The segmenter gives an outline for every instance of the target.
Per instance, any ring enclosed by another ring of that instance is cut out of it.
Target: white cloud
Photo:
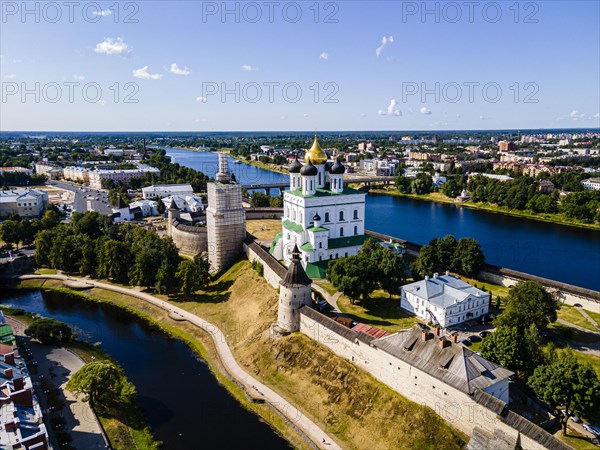
[[[368,115],[365,113],[361,113],[360,115],[361,117],[365,117]]]
[[[395,99],[391,99],[390,103],[385,111],[383,110],[379,110],[378,113],[380,115],[401,116],[402,112],[398,109],[397,108],[397,100]]]
[[[324,60],[328,60],[329,56],[330,55],[326,52],[322,52],[319,56],[319,59]]]
[[[241,66],[241,69],[244,71],[258,71],[258,68],[251,65],[245,64]]]
[[[584,113],[579,113],[579,111],[577,110],[573,110],[569,115],[571,118],[572,119],[576,121],[580,119],[584,119],[586,116],[586,114]]]
[[[12,73],[12,74],[5,75],[4,78],[7,79],[12,79],[16,78],[16,74]]]
[[[121,55],[125,54],[130,52],[129,45],[125,43],[122,38],[119,37],[115,39],[111,38],[105,38],[105,40],[97,44],[93,52],[99,53],[103,53],[109,55],[114,55],[112,54]]]
[[[378,57],[379,57],[384,48],[388,45],[393,44],[394,40],[393,36],[388,36],[390,37],[383,36],[381,41],[381,45],[375,50],[377,58]]]
[[[303,117],[309,117],[309,114],[305,113],[304,112]]]
[[[112,11],[108,10],[97,10],[93,12],[93,15],[98,16],[108,16],[112,14]]]
[[[202,96],[198,96],[200,97],[196,97],[196,102],[206,103],[207,102],[207,98]]]
[[[164,76],[161,74],[152,74],[148,73],[148,66],[141,67],[143,68],[133,70],[132,73],[134,77],[147,80],[158,80],[162,78]]]
[[[482,120],[486,120],[485,116],[482,115],[478,117],[480,118],[478,119]]]
[[[600,118],[600,112],[599,112],[595,114],[594,117],[595,118]]]
[[[76,74],[75,75],[74,73],[73,78],[78,81],[82,81],[85,80],[85,76],[80,75]]]
[[[427,115],[431,115],[433,113],[428,108],[424,107],[423,107],[419,110],[421,114]]]
[[[186,76],[190,74],[192,72],[186,67],[180,68],[176,63],[172,63],[169,70],[172,74],[177,75]]]

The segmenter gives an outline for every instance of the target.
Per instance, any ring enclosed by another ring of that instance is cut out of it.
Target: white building
[[[39,217],[44,211],[48,203],[48,195],[46,191],[30,189],[15,189],[11,190],[0,190],[0,218],[5,218],[10,216],[16,214],[23,218],[30,218]]]
[[[433,278],[427,277],[423,280],[405,285],[401,287],[401,308],[429,322],[434,322],[443,327],[450,327],[469,320],[484,316],[488,313],[489,309],[490,294],[474,287],[447,272],[441,276],[436,273]]]
[[[112,218],[115,223],[126,221],[130,221],[136,219],[140,219],[146,217],[159,215],[157,208],[157,201],[147,200],[141,200],[133,202],[126,206],[119,197],[119,203],[112,208],[113,214]]]
[[[124,150],[122,149],[118,149],[112,145],[104,150],[104,154],[107,156],[123,156],[124,154]]]
[[[345,168],[338,159],[332,164],[327,164],[327,157],[315,137],[312,148],[307,151],[305,158],[306,164],[302,165],[297,159],[289,166],[290,178],[290,189],[284,192],[284,214],[282,220],[282,233],[275,238],[272,251],[275,257],[282,259],[288,266],[292,258],[292,250],[296,244],[300,248],[302,263],[311,277],[323,276],[323,269],[311,264],[357,254],[366,239],[364,227],[366,193],[345,187],[343,177]]]
[[[175,195],[181,196],[192,195],[193,191],[191,184],[165,184],[163,185],[154,185],[142,188],[143,198],[146,199],[154,199],[167,197]]]
[[[581,183],[582,187],[587,190],[600,190],[600,178],[592,178],[581,181]]]
[[[193,213],[200,212],[204,211],[204,206],[201,198],[193,194],[188,195],[173,195],[166,197],[161,200],[164,204],[167,210],[171,204],[172,199],[173,200],[178,210],[182,212],[188,212]]]
[[[84,183],[89,183],[89,177],[90,169],[85,168],[77,166],[68,166],[63,168],[63,178],[69,180],[76,180],[80,181]]]
[[[120,181],[127,185],[131,179],[137,178],[141,178],[148,174],[154,174],[158,176],[160,174],[160,170],[154,167],[153,167],[133,161],[129,161],[137,165],[137,169],[109,170],[94,170],[89,173],[89,184],[92,189],[102,189],[102,180],[109,179],[116,183]]]

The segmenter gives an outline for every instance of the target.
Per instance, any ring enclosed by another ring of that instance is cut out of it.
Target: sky
[[[471,2],[373,1],[325,1],[207,2],[193,1],[29,2],[1,0],[0,29],[0,131],[170,131],[453,130],[600,127],[600,1],[475,1]]]

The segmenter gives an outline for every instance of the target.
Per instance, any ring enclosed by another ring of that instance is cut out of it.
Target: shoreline
[[[368,192],[377,195],[387,195],[391,196],[443,204],[449,204],[474,210],[484,211],[496,214],[500,214],[515,217],[549,223],[591,230],[600,231],[600,225],[578,223],[550,217],[544,217],[541,215],[537,215],[523,211],[513,210],[506,211],[493,206],[484,206],[467,202],[457,202],[449,198],[447,200],[438,198],[432,198],[427,194],[423,195],[411,194],[407,194],[375,188]]]
[[[120,309],[157,328],[172,338],[178,339],[187,344],[192,352],[204,361],[219,383],[246,409],[255,414],[291,445],[297,447],[300,442],[306,447],[336,449],[340,448],[332,438],[294,405],[247,372],[237,362],[227,343],[225,336],[217,326],[168,302],[137,290],[88,279],[56,274],[39,275],[28,274],[20,277],[16,289],[33,289],[57,291],[80,297],[87,301],[107,304]],[[200,330],[205,339],[196,337],[180,327],[163,322],[141,308],[95,294],[81,292],[72,290],[63,286],[53,287],[43,286],[20,286],[21,282],[28,280],[53,280],[63,282],[70,279],[80,280],[93,288],[123,294],[149,304],[168,313],[169,318],[178,322],[186,322]],[[295,441],[289,439],[291,433],[296,437]],[[326,448],[321,442],[327,442]]]

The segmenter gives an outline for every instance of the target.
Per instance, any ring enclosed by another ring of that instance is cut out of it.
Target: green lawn
[[[564,442],[576,450],[597,450],[598,448],[589,440],[575,431],[569,428],[567,437],[562,435],[562,430],[558,431],[555,435],[558,439]]]
[[[489,283],[478,280],[457,275],[462,280],[476,287],[492,294],[492,300],[499,296],[503,299],[507,297],[509,292],[509,288],[505,286]],[[495,302],[493,300],[491,304],[495,306]],[[505,304],[503,303],[501,307]]]
[[[400,301],[398,297],[395,297],[390,300],[388,294],[381,291],[375,291],[367,300],[358,302],[352,305],[347,297],[343,294],[338,301],[338,306],[341,311],[356,321],[363,323],[391,332],[395,332],[401,329],[409,328],[421,321],[416,317],[410,315],[399,308]]]
[[[338,291],[330,282],[320,282],[316,284],[321,287],[325,290],[331,295],[335,295]]]
[[[587,329],[591,331],[597,331],[592,325],[575,307],[564,305],[562,305],[558,312],[558,317],[571,323]]]
[[[584,332],[569,326],[555,322],[548,325],[548,330],[560,338],[568,342],[589,343],[595,342],[598,340],[598,336],[592,333]]]
[[[593,312],[588,310],[584,310],[590,315],[591,318],[595,320],[598,325],[600,325],[600,312]]]

